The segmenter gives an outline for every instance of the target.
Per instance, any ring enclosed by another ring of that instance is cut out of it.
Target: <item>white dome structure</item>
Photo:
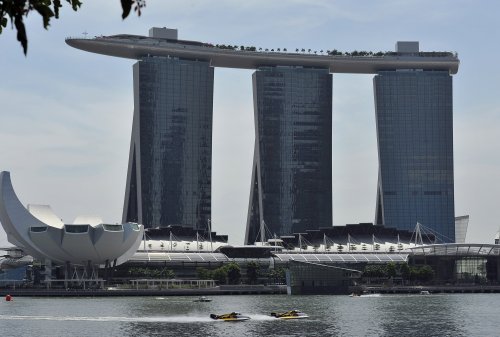
[[[27,253],[39,259],[47,259],[60,264],[69,263],[75,265],[107,265],[116,260],[116,264],[122,263],[129,259],[136,251],[141,242],[144,230],[143,226],[135,223],[113,224],[104,224],[99,217],[77,217],[74,224],[64,224],[48,205],[29,205],[27,210],[21,203],[14,192],[9,172],[0,172],[0,221],[7,234],[7,238],[10,243],[22,249]]]

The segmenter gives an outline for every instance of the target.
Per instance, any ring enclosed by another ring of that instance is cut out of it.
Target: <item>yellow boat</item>
[[[281,313],[271,313],[271,316],[281,319],[301,319],[310,317],[306,314],[300,311],[296,310],[293,310],[289,311]]]
[[[215,314],[210,314],[210,318],[215,319],[213,320],[232,321],[243,321],[248,320],[251,318],[247,316],[245,316],[237,312],[233,312],[231,313],[219,315]]]

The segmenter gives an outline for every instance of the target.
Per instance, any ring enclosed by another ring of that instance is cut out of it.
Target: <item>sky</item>
[[[14,188],[23,204],[49,204],[65,222],[71,223],[77,215],[99,215],[108,223],[120,222],[124,198],[133,110],[132,66],[134,61],[84,52],[67,46],[64,38],[120,34],[147,35],[150,27],[176,28],[180,39],[226,44],[274,48],[351,51],[356,50],[393,51],[396,41],[420,41],[420,51],[457,51],[461,64],[453,83],[454,123],[455,215],[471,215],[466,242],[491,243],[500,225],[500,93],[498,89],[500,44],[499,2],[495,1],[437,0],[359,0],[250,0],[244,1],[216,0],[149,0],[140,17],[132,14],[125,20],[121,19],[120,1],[83,0],[82,8],[75,14],[65,2],[60,20],[53,20],[48,30],[43,29],[41,18],[33,12],[27,19],[28,54],[25,58],[10,23],[0,36],[0,171],[10,171]],[[232,244],[243,244],[248,208],[254,139],[251,70],[215,69],[212,182],[212,228],[219,233],[228,235]],[[333,143],[332,148],[333,224],[338,225],[374,221],[378,164],[372,75],[333,74]],[[4,233],[0,227],[0,247],[8,245]]]

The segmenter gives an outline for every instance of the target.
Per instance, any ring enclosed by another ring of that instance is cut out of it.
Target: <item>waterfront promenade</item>
[[[282,285],[272,285],[268,286],[260,285],[223,285],[211,288],[202,288],[188,289],[184,288],[174,289],[121,289],[117,288],[99,289],[45,289],[25,288],[7,289],[9,288],[0,289],[0,296],[5,297],[8,293],[15,298],[19,296],[40,297],[90,297],[133,296],[195,296],[234,295],[259,295],[286,294],[286,286]]]
[[[5,297],[8,293],[15,298],[21,296],[26,297],[109,297],[132,296],[201,296],[230,295],[262,295],[283,294],[287,293],[285,285],[222,285],[210,288],[203,288],[189,289],[185,288],[171,289],[122,289],[118,288],[96,289],[52,289],[20,288],[13,289],[9,288],[0,289],[0,297]],[[423,291],[427,291],[431,294],[448,293],[500,293],[500,285],[431,285],[429,286],[374,286],[350,287],[350,292],[374,293],[385,294],[418,294]]]
[[[500,285],[429,285],[425,286],[390,286],[392,287],[384,286],[368,286],[356,287],[364,292],[386,294],[417,294],[423,291],[427,291],[432,294],[437,293],[500,293]]]

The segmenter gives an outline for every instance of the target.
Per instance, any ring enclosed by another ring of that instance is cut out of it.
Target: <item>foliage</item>
[[[366,277],[385,277],[387,276],[387,272],[385,266],[379,265],[368,265],[364,267],[363,276]]]
[[[386,265],[386,275],[389,277],[395,277],[397,275],[396,264],[393,262],[391,262]]]
[[[389,278],[399,276],[405,280],[419,281],[426,282],[431,281],[434,277],[435,274],[431,266],[426,265],[422,266],[410,266],[406,263],[398,264],[391,262],[384,266],[382,265],[367,265],[363,272],[363,276],[368,278],[373,277],[377,277],[381,278],[385,277]]]
[[[400,265],[400,273],[402,278],[406,280],[410,278],[411,269],[410,268],[407,263],[404,263]]]
[[[164,278],[167,279],[175,278],[175,275],[173,271],[166,268],[151,268],[133,267],[128,270],[128,272],[131,276],[138,277]]]
[[[125,19],[129,14],[132,8],[134,8],[134,11],[138,13],[137,14],[139,17],[141,14],[141,9],[146,6],[145,0],[121,0],[122,9],[123,11],[122,15],[122,19]]]
[[[205,268],[197,268],[198,279],[211,279],[215,280],[220,284],[236,284],[240,283],[241,273],[239,265],[236,263],[232,262],[222,266],[213,270],[209,270]]]
[[[434,277],[434,273],[433,269],[429,266],[425,265],[418,268],[412,268],[411,271],[411,278],[417,280],[427,282],[433,279]]]
[[[233,262],[221,267],[224,268],[227,274],[228,283],[231,284],[236,284],[240,283],[241,273],[239,265]]]
[[[286,281],[285,277],[286,273],[285,269],[282,267],[277,267],[279,268],[275,268],[270,271],[268,277],[274,281],[274,283],[285,283]]]
[[[43,27],[47,29],[52,18],[59,19],[59,11],[62,6],[62,0],[0,0],[0,35],[10,19],[12,27],[16,29],[17,33],[17,39],[21,44],[25,55],[27,54],[28,40],[24,20],[31,12],[36,12],[41,16],[43,23]],[[124,19],[128,16],[132,8],[140,17],[141,13],[141,8],[145,7],[145,0],[120,0],[123,12],[121,17]],[[82,4],[79,0],[64,0],[71,6],[74,11],[78,10]]]
[[[220,284],[226,284],[227,280],[227,271],[222,267],[221,267],[211,271],[211,278],[215,280]]]
[[[247,282],[250,284],[255,284],[258,278],[260,269],[260,265],[256,262],[254,261],[252,261],[247,264],[247,269],[246,273],[247,277]]]
[[[359,51],[355,50],[351,52],[344,52],[334,49],[332,50],[327,50],[327,54],[333,56],[351,56],[355,57],[360,56],[374,56],[378,57],[387,56],[398,56],[400,53],[388,51],[384,52],[380,51],[376,52],[368,51]],[[418,56],[431,57],[441,57],[458,56],[450,52],[417,52]],[[295,50],[298,52],[298,49]],[[304,51],[304,49],[301,50]]]
[[[197,273],[199,279],[204,280],[210,279],[212,278],[211,271],[205,268],[199,267],[196,269]]]

